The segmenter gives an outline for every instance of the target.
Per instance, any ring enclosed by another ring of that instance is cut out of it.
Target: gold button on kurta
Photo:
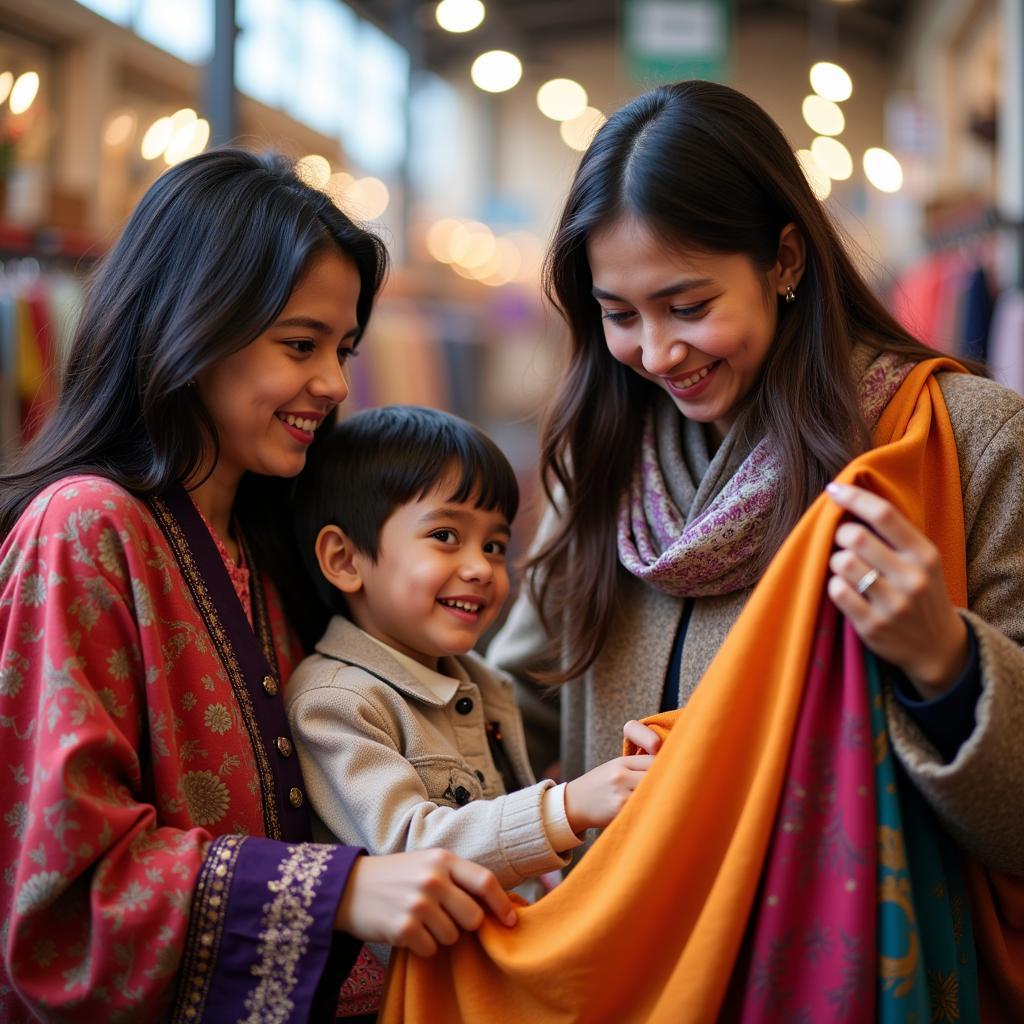
[[[290,757],[293,751],[293,745],[289,738],[284,736],[279,736],[275,741],[276,748],[281,755],[285,757]]]
[[[304,799],[303,791],[296,787],[291,787],[289,794],[289,800],[293,808],[297,809],[302,806]]]
[[[271,696],[276,696],[278,692],[278,685],[275,679],[270,675],[266,675],[261,682],[266,693]]]

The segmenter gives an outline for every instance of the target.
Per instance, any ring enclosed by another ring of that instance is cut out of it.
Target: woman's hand
[[[514,925],[517,917],[514,905],[489,870],[444,850],[433,849],[391,855],[358,857],[353,867],[335,918],[335,928],[363,941],[388,943],[422,956],[434,955],[439,945],[453,945],[463,931],[477,930],[483,922],[486,907],[506,926]]]
[[[624,738],[638,748],[651,755],[657,754],[662,744],[662,740],[656,732],[640,722],[635,720],[626,721],[623,730]]]
[[[845,522],[837,529],[835,540],[838,549],[828,562],[833,575],[828,582],[828,594],[841,612],[846,615],[868,648],[903,671],[924,700],[940,696],[951,688],[966,666],[970,652],[967,626],[950,601],[942,573],[938,549],[888,501],[868,491],[850,485],[830,484],[827,489],[832,499],[862,522]]]

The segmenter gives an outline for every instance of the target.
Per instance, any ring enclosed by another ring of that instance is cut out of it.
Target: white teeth
[[[298,418],[291,414],[278,414],[279,418],[284,422],[291,426],[309,433],[314,433],[317,425],[315,420],[304,418]]]
[[[709,365],[704,367],[694,375],[684,380],[678,385],[682,390],[693,386],[708,375],[713,366]]]
[[[450,607],[454,607],[468,612],[475,613],[480,610],[481,605],[457,600],[442,599],[442,603],[443,603]]]

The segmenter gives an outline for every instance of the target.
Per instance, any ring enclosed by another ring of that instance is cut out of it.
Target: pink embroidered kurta
[[[308,813],[279,692],[298,654],[270,584],[253,588],[254,636],[211,538],[183,491],[148,505],[103,478],[79,475],[51,486],[32,502],[0,549],[0,817],[3,971],[0,977],[0,1019],[107,1020],[210,1020],[291,1021],[332,1018],[337,991],[359,945],[333,932],[334,914],[357,851],[308,843]]]

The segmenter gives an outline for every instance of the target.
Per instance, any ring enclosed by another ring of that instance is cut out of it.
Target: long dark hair
[[[531,591],[550,634],[554,609],[573,607],[567,626],[568,663],[540,678],[556,683],[577,677],[595,661],[610,627],[617,595],[616,509],[638,452],[645,413],[659,388],[613,358],[606,347],[586,249],[589,236],[623,218],[636,218],[673,248],[687,247],[708,253],[745,254],[766,273],[776,262],[781,229],[794,222],[806,243],[806,265],[796,302],[780,310],[778,329],[757,383],[739,415],[736,428],[751,437],[767,437],[782,463],[782,492],[759,558],[765,565],[806,508],[835,474],[871,441],[858,405],[851,367],[852,343],[861,342],[876,350],[898,352],[914,362],[935,354],[896,324],[857,272],[836,230],[812,192],[786,138],[771,118],[753,101],[731,88],[697,80],[657,88],[636,98],[609,118],[582,158],[546,259],[546,294],[568,323],[570,338],[568,366],[546,415],[541,438],[541,466],[548,497],[557,487],[562,514],[557,530],[529,562]]]
[[[354,262],[361,280],[356,312],[360,336],[387,271],[384,243],[342,214],[329,197],[299,179],[290,161],[279,155],[225,147],[204,153],[167,170],[145,193],[117,241],[88,284],[84,308],[63,376],[55,410],[0,482],[0,541],[7,535],[32,497],[52,482],[74,473],[103,475],[140,497],[159,493],[175,482],[191,479],[202,466],[209,442],[217,452],[217,429],[190,382],[203,369],[252,342],[276,319],[313,256],[333,245]],[[235,508],[242,521],[270,539],[276,535],[266,518],[284,513],[288,481],[245,478]]]

